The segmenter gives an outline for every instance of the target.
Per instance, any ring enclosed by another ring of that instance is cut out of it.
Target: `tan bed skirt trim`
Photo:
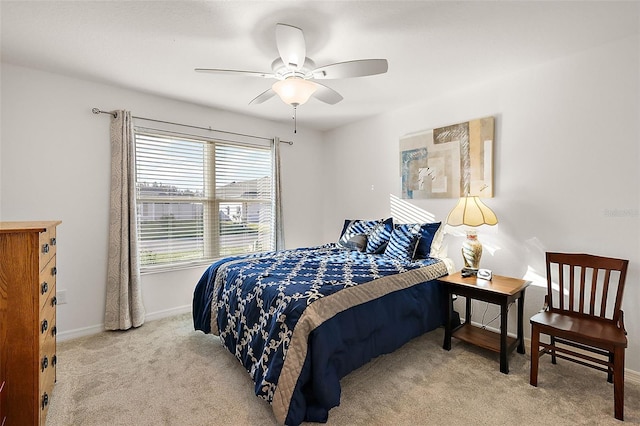
[[[285,354],[284,362],[272,402],[272,409],[277,421],[283,425],[287,415],[292,395],[307,355],[307,346],[308,335],[316,328],[337,314],[354,306],[368,302],[398,290],[405,289],[420,283],[438,278],[447,274],[447,267],[443,261],[438,263],[399,274],[382,277],[367,283],[344,289],[326,297],[316,300],[307,307],[298,321],[293,332],[290,344]]]

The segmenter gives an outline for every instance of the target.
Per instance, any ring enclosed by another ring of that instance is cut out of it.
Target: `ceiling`
[[[290,122],[292,110],[276,97],[260,105],[248,105],[249,101],[271,86],[273,80],[252,77],[195,73],[195,67],[270,71],[270,64],[278,55],[275,43],[275,24],[281,22],[302,28],[306,37],[307,54],[318,66],[355,59],[386,58],[390,62],[387,74],[351,79],[322,81],[345,97],[337,105],[328,105],[313,99],[298,108],[298,124],[320,130],[327,130],[380,113],[432,98],[619,39],[638,34],[640,25],[640,1],[546,1],[515,2],[505,1],[172,1],[1,1],[0,5],[1,23],[1,56],[3,62],[44,70],[282,122]]]

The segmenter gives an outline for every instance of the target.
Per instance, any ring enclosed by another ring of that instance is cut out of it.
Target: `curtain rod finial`
[[[97,115],[100,114],[108,114],[112,116],[113,118],[117,118],[117,111],[110,111],[112,112],[104,111],[100,110],[102,109],[96,108],[92,108],[92,112]]]

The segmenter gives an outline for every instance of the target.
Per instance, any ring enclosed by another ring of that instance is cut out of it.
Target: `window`
[[[162,132],[136,129],[135,135],[138,242],[142,269],[147,270],[210,262],[215,258],[246,253],[273,250],[274,246],[273,220],[274,198],[272,174],[272,155],[270,146],[246,145]]]

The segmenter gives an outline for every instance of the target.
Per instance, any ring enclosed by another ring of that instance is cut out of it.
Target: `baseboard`
[[[97,334],[105,330],[103,322],[102,324],[81,328],[60,332],[57,333],[56,337],[58,342],[61,342],[91,335]],[[185,305],[174,308],[145,314],[145,322],[152,321],[189,312],[191,311],[191,305]]]
[[[59,342],[70,340],[86,336],[97,334],[104,331],[104,324],[101,324],[82,328],[80,328],[56,333],[56,340]]]
[[[193,306],[189,305],[181,306],[161,311],[157,311],[152,313],[147,313],[145,316],[145,321],[151,321],[173,316],[186,313],[191,312]]]
[[[640,385],[640,372],[639,372],[625,368],[625,372],[624,374],[625,378],[625,382],[633,383]],[[531,354],[531,343],[530,338],[525,338],[525,348],[527,353]],[[489,327],[485,326],[486,329],[497,333],[501,333],[499,329],[493,327]],[[509,337],[517,338],[516,334],[508,333]],[[481,327],[482,325],[473,321],[472,322],[473,325]]]
[[[633,370],[625,369],[625,381],[640,385],[640,372],[637,372]]]

